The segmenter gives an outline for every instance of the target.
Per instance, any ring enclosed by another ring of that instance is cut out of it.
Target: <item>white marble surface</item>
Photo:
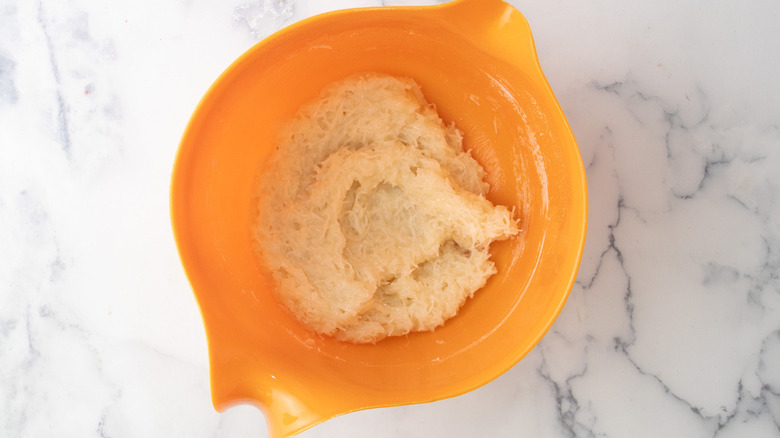
[[[533,352],[501,378],[467,395],[430,404],[365,411],[340,417],[303,432],[300,437],[772,437],[780,436],[780,28],[780,3],[773,1],[513,1],[530,21],[544,69],[578,139],[589,177],[590,219],[587,244],[577,284],[554,327]],[[179,263],[169,224],[168,185],[176,146],[191,112],[211,82],[233,60],[263,36],[305,17],[334,8],[380,5],[380,1],[250,0],[101,1],[95,0],[0,0],[0,437],[265,437],[264,417],[255,408],[239,407],[218,415],[210,405],[206,342],[197,307]]]

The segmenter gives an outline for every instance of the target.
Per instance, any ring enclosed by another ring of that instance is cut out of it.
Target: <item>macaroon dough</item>
[[[273,276],[275,298],[306,327],[318,333],[350,342],[369,343],[415,331],[433,330],[455,315],[462,305],[497,271],[488,254],[491,241],[506,239],[518,233],[517,224],[508,208],[494,205],[484,197],[488,189],[483,168],[462,147],[462,134],[452,125],[446,126],[413,80],[377,74],[363,74],[335,82],[299,110],[280,135],[277,149],[259,175],[255,236],[260,259]]]

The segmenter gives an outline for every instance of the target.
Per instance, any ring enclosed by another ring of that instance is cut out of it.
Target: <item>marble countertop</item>
[[[522,361],[498,379],[466,395],[429,404],[363,411],[339,417],[301,433],[301,437],[751,437],[780,437],[780,55],[780,2],[770,1],[513,1],[530,22],[543,68],[571,124],[587,168],[590,202],[588,238],[578,280],[560,317],[540,344]],[[191,112],[210,84],[234,59],[266,35],[307,16],[337,8],[423,2],[355,0],[191,0],[116,2],[89,0],[0,0],[0,421],[0,437],[266,437],[264,417],[256,408],[241,406],[219,414],[211,407],[206,341],[198,310],[177,255],[169,222],[168,189],[176,147]]]

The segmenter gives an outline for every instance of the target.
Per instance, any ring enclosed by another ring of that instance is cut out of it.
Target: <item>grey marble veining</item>
[[[780,98],[780,27],[780,3],[766,0],[750,2],[535,2],[514,0],[531,24],[543,69],[574,131],[587,169],[590,200],[588,238],[578,279],[564,310],[546,337],[526,358],[494,382],[461,397],[428,404],[357,412],[318,425],[299,436],[458,437],[780,437]],[[348,7],[442,3],[438,1],[193,0],[164,2],[28,1],[0,1],[0,306],[0,436],[17,437],[229,437],[266,435],[262,413],[251,407],[237,407],[219,415],[211,408],[205,338],[198,311],[177,257],[168,219],[168,184],[178,140],[195,105],[218,74],[252,44],[287,25],[324,11]]]

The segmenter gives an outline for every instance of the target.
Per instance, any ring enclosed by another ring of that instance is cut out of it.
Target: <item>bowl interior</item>
[[[533,348],[555,319],[567,297],[579,264],[584,238],[586,206],[584,173],[575,141],[537,63],[527,23],[518,12],[500,2],[468,2],[431,8],[343,11],[304,21],[271,37],[244,54],[214,84],[196,110],[182,140],[173,175],[172,218],[179,251],[202,312],[209,342],[213,399],[218,410],[244,400],[263,406],[273,428],[294,432],[337,414],[368,407],[424,402],[456,395],[475,388],[505,372]],[[512,240],[493,244],[490,251],[499,271],[461,310],[457,316],[435,331],[384,340],[374,345],[351,345],[307,332],[277,304],[271,294],[271,283],[263,272],[252,249],[253,197],[256,172],[273,148],[277,131],[304,102],[311,100],[324,85],[354,73],[373,71],[411,77],[419,82],[428,101],[434,103],[445,122],[453,121],[464,133],[464,144],[488,172],[489,200],[516,208],[523,234]],[[473,3],[489,5],[474,9]]]

